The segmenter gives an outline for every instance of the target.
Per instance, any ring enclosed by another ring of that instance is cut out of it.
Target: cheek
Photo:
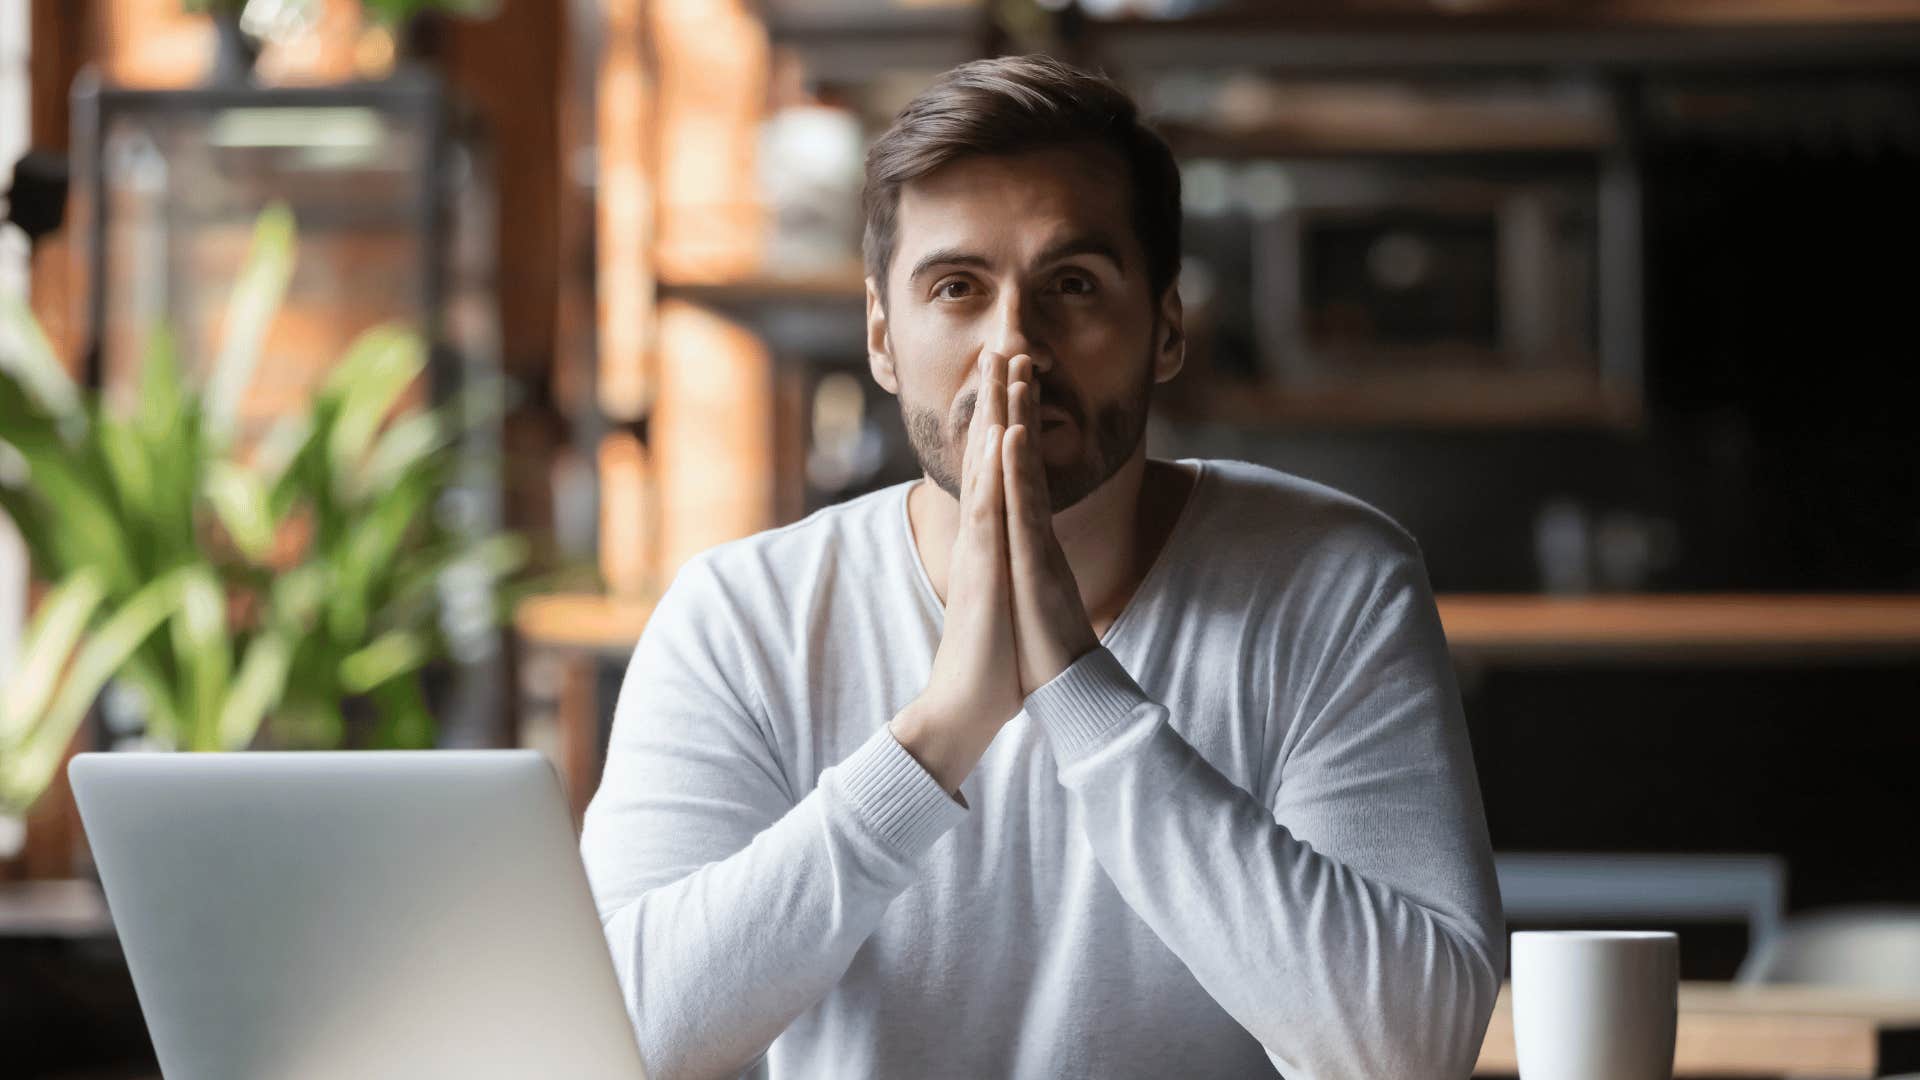
[[[965,327],[932,320],[907,320],[905,325],[897,325],[893,337],[894,358],[903,400],[910,406],[947,414],[970,384],[980,345],[977,334],[969,334]]]
[[[1122,392],[1131,393],[1141,378],[1139,367],[1149,350],[1151,333],[1148,322],[1131,318],[1117,319],[1102,315],[1064,322],[1057,349],[1070,376],[1092,402],[1109,400]]]
[[[1088,313],[1085,317],[1064,319],[1059,324],[1062,346],[1076,350],[1111,350],[1119,343],[1132,337],[1136,332],[1130,320],[1117,319],[1096,313]]]

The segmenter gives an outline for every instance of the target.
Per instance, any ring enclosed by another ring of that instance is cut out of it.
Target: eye
[[[1059,280],[1060,291],[1068,295],[1086,295],[1094,292],[1096,287],[1094,281],[1085,274],[1077,273],[1070,273],[1062,276]]]
[[[934,296],[939,299],[963,299],[965,294],[954,295],[947,291],[955,285],[970,287],[970,282],[963,278],[955,278],[942,282],[934,288]]]

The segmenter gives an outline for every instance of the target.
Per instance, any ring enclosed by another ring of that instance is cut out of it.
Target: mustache
[[[1071,385],[1049,373],[1034,372],[1030,380],[1039,392],[1035,405],[1062,409],[1083,431],[1086,427],[1084,404]],[[971,389],[959,399],[954,431],[955,438],[963,441],[978,403],[979,391]]]

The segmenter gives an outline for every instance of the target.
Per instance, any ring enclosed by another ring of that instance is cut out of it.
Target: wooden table
[[[1683,982],[1680,987],[1675,1077],[1783,1076],[1792,1074],[1832,1078],[1868,1078],[1920,1070],[1920,996],[1899,996],[1795,986],[1744,986],[1721,982]],[[1508,986],[1502,986],[1475,1075],[1515,1075],[1517,1070]]]

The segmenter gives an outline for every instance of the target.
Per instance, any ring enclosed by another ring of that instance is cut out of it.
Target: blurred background
[[[1041,50],[1107,71],[1137,97],[1182,161],[1187,370],[1156,399],[1149,452],[1253,460],[1347,489],[1390,513],[1420,540],[1454,650],[1512,926],[1677,928],[1686,980],[1795,978],[1771,952],[1820,919],[1863,931],[1819,977],[1920,991],[1920,858],[1913,791],[1920,740],[1920,492],[1913,270],[1920,243],[1920,3],[1868,0],[264,0],[6,0],[0,2],[1,370],[17,386],[0,410],[0,958],[0,1075],[150,1076],[152,1055],[58,763],[77,749],[524,745],[553,755],[578,815],[593,791],[618,683],[653,599],[692,552],[918,474],[895,404],[866,375],[858,202],[865,146],[936,73],[970,58]]]

